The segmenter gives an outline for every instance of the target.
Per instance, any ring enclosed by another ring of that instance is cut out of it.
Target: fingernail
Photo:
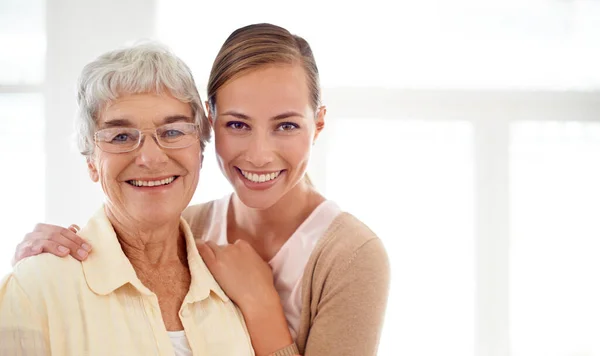
[[[91,246],[86,243],[83,243],[81,246],[82,248],[88,252],[91,251]]]
[[[35,245],[37,246],[34,246],[31,248],[32,252],[36,253],[41,252],[42,249],[41,246]],[[62,247],[61,245],[60,247]]]
[[[62,246],[59,246],[58,248],[59,252],[63,253],[67,253],[69,251],[66,247]]]
[[[77,253],[80,257],[85,258],[87,256],[87,252],[86,251],[82,249],[78,249],[77,252]]]

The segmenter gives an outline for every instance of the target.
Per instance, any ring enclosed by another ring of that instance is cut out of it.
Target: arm
[[[314,316],[312,322],[304,349],[304,356],[326,355],[363,356],[377,354],[387,301],[390,277],[388,258],[382,243],[378,238],[369,240],[355,250],[349,259],[338,260],[344,264],[334,266],[325,278],[321,279],[318,283],[323,283],[318,304],[309,306]]]
[[[73,257],[81,261],[85,260],[91,250],[91,245],[76,234],[76,229],[72,225],[68,229],[53,225],[45,224],[37,224],[32,232],[26,234],[22,242],[17,246],[12,263],[14,265],[24,258],[37,255],[41,253],[50,253],[59,257],[64,257],[70,254]]]
[[[80,228],[74,224],[66,228],[54,225],[40,223],[35,226],[33,231],[26,234],[22,242],[18,244],[12,261],[13,266],[22,259],[44,253],[50,253],[59,257],[63,257],[70,255],[81,262],[87,258],[92,249],[91,244],[76,234]],[[204,226],[198,223],[204,220],[204,216],[210,212],[211,205],[203,204],[191,206],[185,209],[182,215],[188,222],[195,236],[201,236],[200,229]]]
[[[269,298],[265,298],[261,303],[243,303],[239,306],[244,318],[255,352],[257,356],[270,355],[274,352],[292,344],[294,342],[289,331],[283,309],[278,295],[273,287],[273,295]]]
[[[211,242],[197,244],[199,251],[205,263],[223,290],[239,308],[244,318],[255,352],[257,356],[266,356],[293,343],[293,340],[289,331],[279,296],[273,284],[273,276],[270,268],[247,242],[239,239],[236,243],[225,246],[218,246]]]
[[[42,319],[36,311],[33,304],[14,276],[9,274],[0,285],[0,355],[50,355],[50,351],[48,337]]]

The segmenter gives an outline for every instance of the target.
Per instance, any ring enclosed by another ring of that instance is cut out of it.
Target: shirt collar
[[[93,250],[82,264],[85,278],[88,285],[93,292],[100,295],[107,295],[128,283],[138,289],[142,294],[149,295],[153,294],[148,288],[144,286],[138,278],[132,265],[124,253],[118,240],[115,232],[102,206],[91,218],[78,234],[91,243]],[[180,229],[183,231],[186,243],[188,263],[191,276],[191,282],[189,291],[183,302],[192,303],[206,299],[212,291],[225,302],[230,301],[210,272],[199,254],[189,225],[180,217]]]

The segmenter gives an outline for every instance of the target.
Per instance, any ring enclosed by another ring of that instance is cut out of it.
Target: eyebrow
[[[114,119],[108,120],[101,124],[102,128],[123,127],[132,127],[136,126],[128,119],[124,118],[116,118]],[[193,122],[193,118],[185,115],[171,115],[173,116],[168,116],[163,119],[160,125],[169,124],[177,122]]]
[[[278,114],[270,119],[275,121],[280,120],[286,119],[292,117],[303,117],[303,115],[295,111],[291,110]],[[239,119],[246,120],[252,120],[249,116],[234,110],[229,110],[218,116],[233,116]]]
[[[102,123],[101,126],[102,128],[121,127],[133,127],[133,126],[132,122],[127,119],[118,118],[116,119],[108,120]]]
[[[184,115],[171,115],[173,116],[169,116],[165,117],[162,121],[162,124],[167,124],[184,121],[185,122],[193,122],[194,119],[191,117]]]

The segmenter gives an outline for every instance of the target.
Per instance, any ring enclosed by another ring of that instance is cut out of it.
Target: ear
[[[99,173],[96,167],[95,163],[91,157],[87,157],[89,158],[86,158],[87,163],[88,171],[90,177],[93,182],[98,182],[99,180]]]
[[[322,106],[318,109],[315,121],[316,127],[314,135],[313,142],[314,143],[323,129],[324,129],[325,124],[326,108],[325,106]]]
[[[214,130],[214,124],[212,114],[210,108],[210,106],[208,101],[209,100],[205,101],[205,106],[208,120],[211,126]]]

